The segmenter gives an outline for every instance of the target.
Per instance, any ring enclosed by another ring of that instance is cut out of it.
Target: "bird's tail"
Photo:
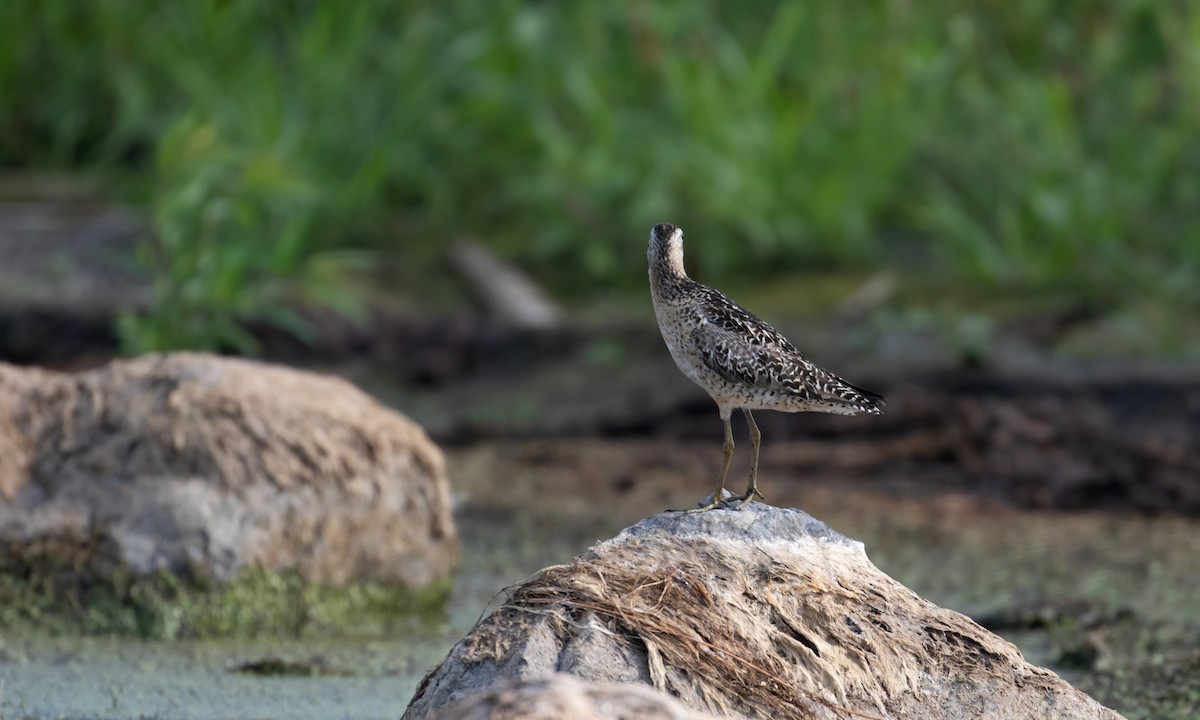
[[[882,414],[885,404],[885,399],[883,395],[865,389],[854,385],[837,376],[833,376],[830,391],[831,399],[843,405],[846,409],[858,412],[865,412],[871,414]]]

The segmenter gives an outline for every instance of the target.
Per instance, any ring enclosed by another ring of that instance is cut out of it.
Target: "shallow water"
[[[436,664],[444,650],[439,642],[380,641],[351,643],[299,641],[242,642],[212,641],[141,642],[125,639],[31,637],[4,640],[7,661],[0,668],[4,684],[0,713],[4,718],[143,718],[150,717],[202,719],[229,717],[368,718],[396,718],[419,681],[419,671]],[[233,672],[236,665],[269,657],[301,661],[319,657],[323,666],[354,675],[319,677],[259,677]]]

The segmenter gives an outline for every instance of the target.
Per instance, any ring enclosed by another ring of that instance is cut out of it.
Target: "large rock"
[[[664,693],[649,688],[615,683],[586,683],[563,673],[537,679],[510,682],[471,696],[467,699],[443,708],[436,713],[436,720],[613,720],[716,720],[714,716],[693,711]]]
[[[1027,663],[1016,647],[963,616],[924,600],[870,564],[861,543],[845,538],[804,513],[754,504],[741,511],[656,515],[597,545],[568,565],[550,567],[515,588],[503,605],[474,628],[423,683],[403,717],[416,720],[498,683],[562,672],[593,682],[641,683],[669,692],[689,707],[719,715],[761,718],[1047,718],[1111,720],[1119,717],[1047,670]]]
[[[142,575],[162,569],[185,570],[221,580],[232,579],[242,568],[295,569],[311,581],[334,585],[357,579],[406,583],[417,588],[446,577],[456,565],[458,550],[442,456],[421,428],[341,380],[250,361],[195,354],[152,355],[72,376],[0,364],[0,541],[9,549],[67,544],[94,549],[92,560],[123,565]]]

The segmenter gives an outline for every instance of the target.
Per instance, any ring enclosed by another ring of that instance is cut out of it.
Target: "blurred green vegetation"
[[[388,254],[425,268],[455,236],[477,234],[565,295],[643,287],[643,240],[653,222],[672,221],[688,230],[690,262],[705,280],[717,283],[757,273],[900,267],[1000,293],[1064,293],[1101,310],[1150,301],[1197,308],[1200,296],[1200,7],[1182,0],[793,3],[732,4],[707,2],[551,3],[515,0],[359,2],[104,1],[6,0],[0,12],[0,167],[83,171],[149,206],[159,238],[141,260],[156,273],[155,302],[150,312],[123,318],[122,331],[131,350],[190,345],[255,348],[229,316],[258,316],[303,333],[289,303],[301,297],[352,310],[352,270],[366,257]]]

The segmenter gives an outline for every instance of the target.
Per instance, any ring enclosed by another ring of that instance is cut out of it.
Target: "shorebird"
[[[690,512],[702,512],[719,507],[724,503],[740,502],[738,509],[758,496],[757,473],[761,436],[751,410],[766,409],[788,412],[812,411],[851,415],[859,413],[882,414],[883,396],[858,387],[815,365],[778,331],[722,293],[689,278],[684,269],[682,229],[669,224],[658,224],[651,230],[648,248],[649,279],[656,318],[669,351],[682,373],[706,391],[717,404],[724,427],[723,459],[716,488],[709,500]],[[731,413],[739,407],[746,416],[752,450],[748,484],[744,494],[722,498],[734,448]]]

